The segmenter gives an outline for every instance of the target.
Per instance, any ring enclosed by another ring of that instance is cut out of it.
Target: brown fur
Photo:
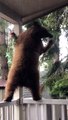
[[[18,37],[17,42],[15,46],[15,50],[13,55],[13,59],[11,67],[9,71],[8,77],[5,90],[5,99],[3,100],[7,101],[11,101],[12,98],[15,90],[18,86],[23,87],[23,86],[27,87],[31,90],[33,97],[34,100],[39,100],[41,99],[39,89],[39,69],[38,71],[39,57],[41,53],[42,55],[42,53],[47,51],[50,47],[52,44],[52,42],[49,42],[49,43],[46,47],[45,49],[42,44],[41,38],[46,37],[52,37],[52,35],[43,27],[37,24],[35,26],[34,24],[31,28],[24,32]]]

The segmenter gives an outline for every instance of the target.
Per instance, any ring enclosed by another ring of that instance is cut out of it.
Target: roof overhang
[[[7,20],[11,22],[18,22],[24,24],[31,21],[32,20],[43,16],[55,10],[64,6],[68,5],[68,0],[58,0],[60,1],[54,0],[0,0],[0,16],[1,16]]]

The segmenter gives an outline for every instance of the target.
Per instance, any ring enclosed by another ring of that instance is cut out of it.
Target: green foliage
[[[68,27],[68,23],[67,19],[68,15],[68,7],[64,7],[64,8],[56,10],[56,11],[51,13],[48,15],[44,17],[40,20],[43,25],[48,28],[51,33],[53,34],[54,38],[55,38],[59,37],[60,33],[60,30],[61,24],[63,28],[67,28]]]
[[[67,21],[68,17],[68,7],[65,7],[61,9],[56,10],[58,11],[53,12],[50,14],[46,16],[41,19],[40,20],[41,24],[44,26],[53,34],[54,38],[54,45],[50,48],[48,52],[43,55],[41,59],[43,63],[44,62],[47,62],[49,67],[49,71],[47,75],[44,76],[46,81],[44,84],[48,86],[50,90],[50,93],[51,95],[59,98],[60,97],[68,96],[68,77],[67,73],[66,73],[62,70],[65,70],[65,67],[64,69],[61,63],[61,61],[59,61],[59,37],[61,33],[61,28],[65,30],[66,34],[66,37],[68,37],[68,19]],[[57,63],[55,67],[55,64],[52,62],[56,61],[58,60],[58,65]],[[67,65],[66,66],[67,68]]]
[[[10,39],[9,42],[9,44],[7,48],[6,56],[8,60],[8,64],[9,68],[10,68],[12,61],[13,52],[15,43],[15,40],[14,39]]]
[[[48,86],[50,90],[50,94],[53,96],[55,96],[59,98],[61,97],[65,97],[68,96],[68,74],[66,73],[65,73],[61,75],[56,75],[54,74],[48,78],[46,82],[46,86]]]
[[[51,68],[50,68],[48,73],[47,74],[47,79],[45,83],[48,88],[49,86],[51,96],[56,97],[57,98],[58,96],[58,98],[63,97],[64,97],[68,96],[68,75],[66,71],[67,67],[66,69],[64,64],[66,63],[62,64],[64,63],[61,63],[61,61],[56,61],[58,62],[55,62]]]
[[[61,74],[63,69],[60,61],[57,61],[53,64],[52,65],[47,74],[48,78],[49,77],[54,74]]]
[[[5,29],[6,27],[7,29],[8,24],[9,23],[5,20],[1,18],[0,19],[0,32],[2,29],[2,33]]]
[[[61,17],[62,17],[63,21],[62,23],[62,27],[64,30],[68,30],[68,6],[66,7],[65,8]]]
[[[67,22],[68,14],[68,7],[63,7],[65,8],[59,9],[57,10],[44,17],[43,16],[40,20],[41,24],[47,28],[53,35],[54,39],[54,44],[48,52],[48,54],[47,55],[49,56],[46,56],[46,55],[45,53],[43,57],[47,57],[46,59],[49,58],[47,59],[52,59],[54,55],[54,53],[57,53],[59,57],[59,37],[61,33],[61,28],[64,28],[62,29],[67,30],[68,28],[68,20]],[[68,34],[68,31],[67,32]]]

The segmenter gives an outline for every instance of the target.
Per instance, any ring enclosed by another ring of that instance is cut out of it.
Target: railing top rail
[[[10,102],[3,102],[5,101],[0,102],[0,107],[2,107],[18,104],[16,105],[23,104],[21,105],[26,104],[35,104],[44,105],[48,104],[53,105],[68,105],[68,99],[46,99],[38,101],[37,102],[32,100],[33,99],[24,99],[22,98],[21,100],[17,99],[18,100],[14,100]]]
[[[0,107],[8,106],[16,104],[18,104],[16,103],[20,100],[14,100],[10,102],[1,101],[0,103]]]
[[[35,102],[37,101],[29,100],[25,99],[25,100],[22,99],[23,104],[43,104],[41,105],[45,104],[58,105],[68,105],[68,99],[48,99],[42,100]]]

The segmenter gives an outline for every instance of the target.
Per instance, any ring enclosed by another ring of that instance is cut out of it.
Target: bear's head
[[[37,38],[46,38],[47,37],[52,38],[53,36],[53,35],[49,33],[47,29],[39,24],[38,22],[34,22],[32,27],[33,27],[32,37]]]

